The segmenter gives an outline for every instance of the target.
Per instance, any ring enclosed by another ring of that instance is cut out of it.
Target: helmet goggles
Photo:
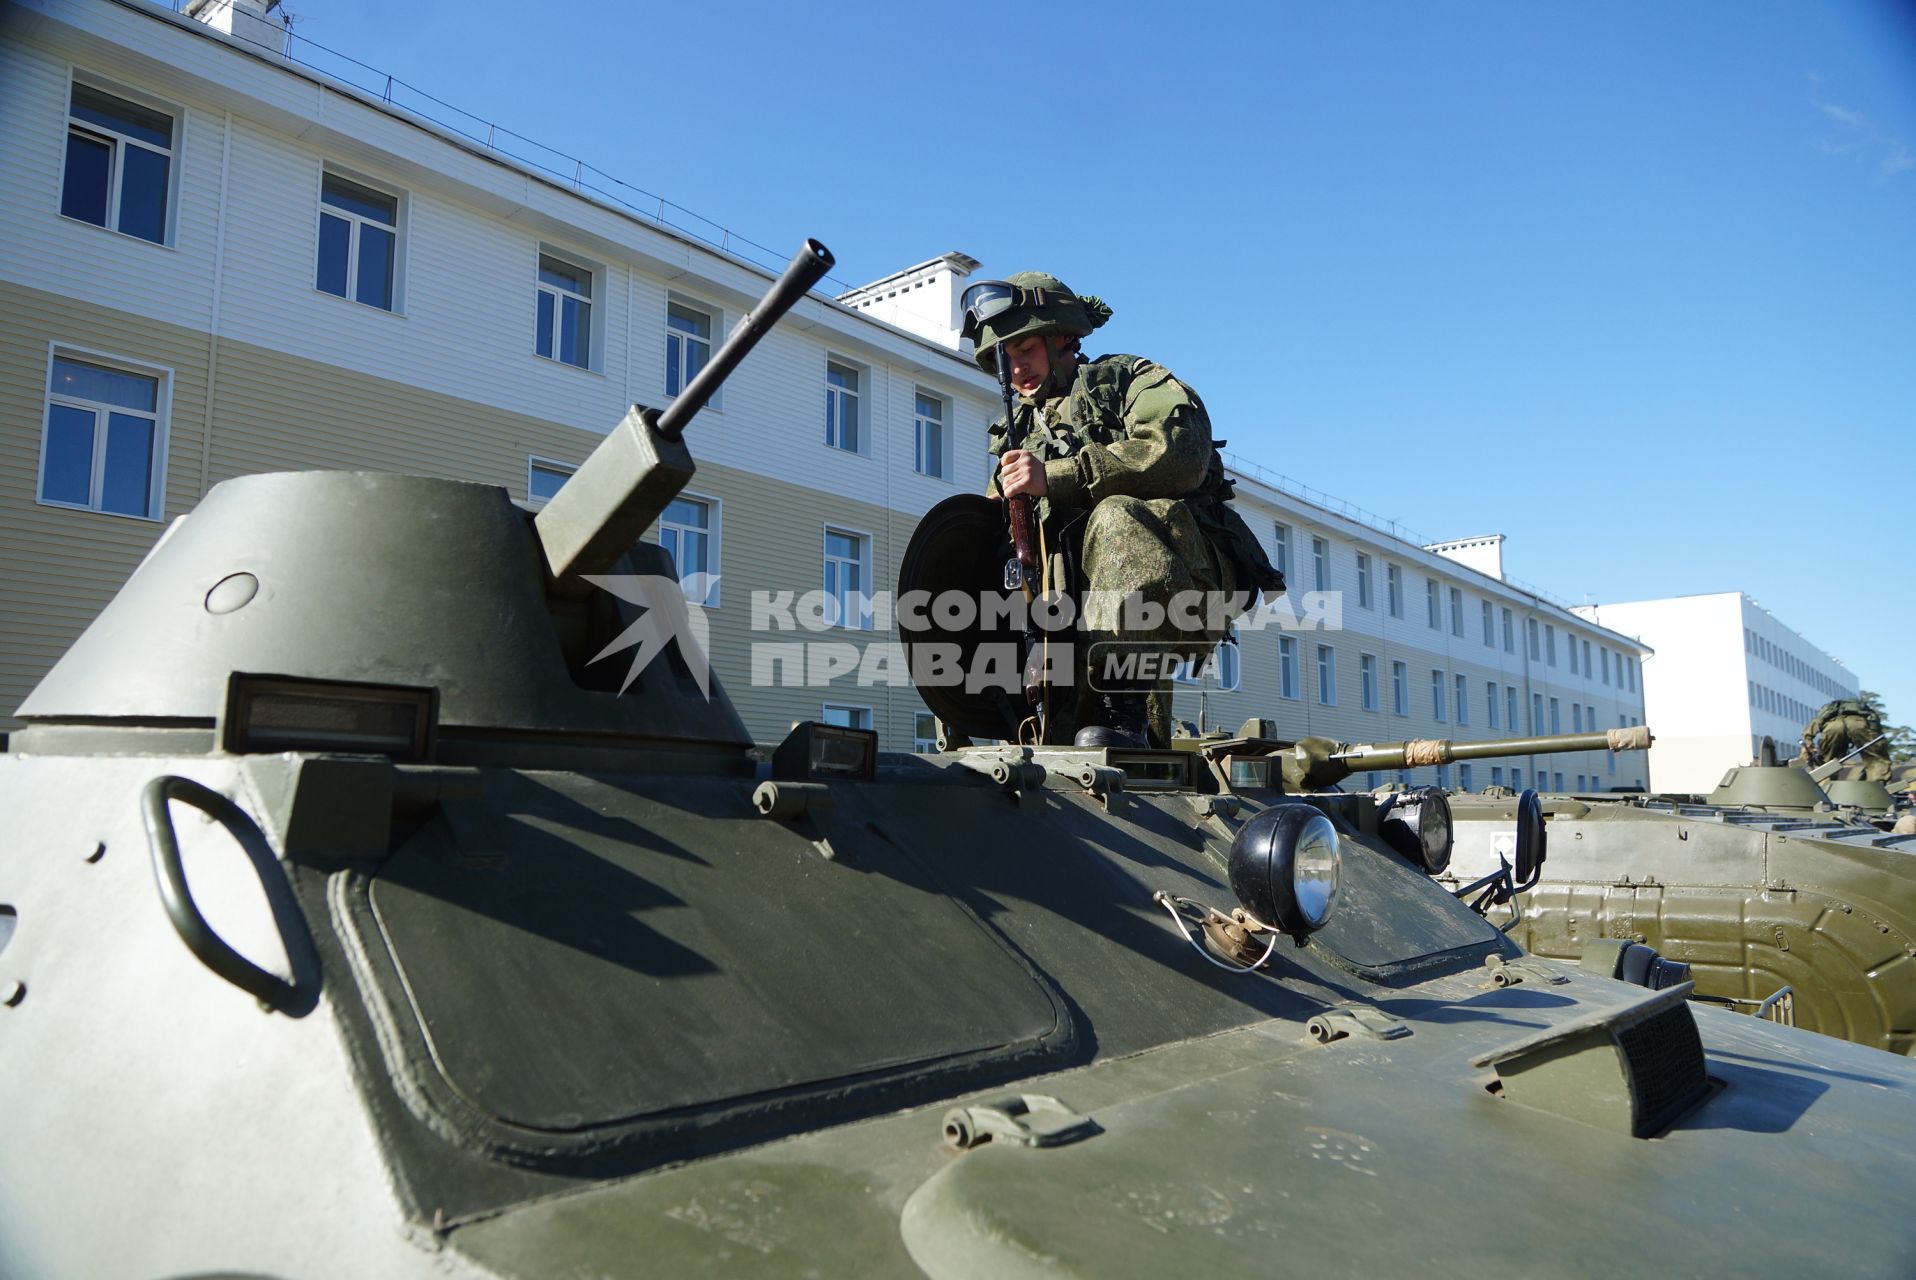
[[[961,295],[961,306],[963,311],[962,336],[976,342],[984,324],[993,318],[1013,309],[1030,309],[1044,306],[1051,299],[1045,289],[1020,286],[1001,280],[989,280],[970,285]]]

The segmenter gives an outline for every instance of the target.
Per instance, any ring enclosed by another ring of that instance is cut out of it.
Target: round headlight
[[[1233,842],[1230,863],[1230,882],[1233,892],[1250,915],[1300,941],[1328,921],[1333,905],[1339,876],[1339,839],[1334,825],[1323,813],[1306,804],[1281,804],[1265,810],[1243,824]]]
[[[1429,875],[1441,875],[1447,868],[1451,857],[1453,842],[1452,812],[1446,794],[1437,788],[1426,788],[1401,794],[1380,822],[1380,834],[1389,845]]]

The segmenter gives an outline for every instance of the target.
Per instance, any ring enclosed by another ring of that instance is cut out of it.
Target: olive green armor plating
[[[1753,1004],[1789,987],[1795,1025],[1905,1055],[1916,1053],[1916,834],[1896,834],[1872,819],[1875,811],[1836,806],[1809,771],[1791,766],[1732,767],[1709,797],[1548,797],[1549,865],[1541,883],[1521,897],[1522,919],[1512,933],[1537,954],[1576,959],[1597,938],[1645,942],[1668,959],[1688,963],[1699,995]],[[1493,845],[1511,818],[1509,797],[1460,795],[1451,798],[1459,875],[1491,866]]]
[[[761,764],[724,692],[676,638],[670,598],[595,591],[669,573],[669,561],[634,541],[693,472],[680,433],[700,399],[690,388],[666,415],[635,410],[536,518],[492,488],[411,477],[314,473],[229,480],[173,529],[28,701],[0,772],[0,1275],[29,1277],[241,1275],[270,1277],[1163,1276],[1195,1271],[1344,1275],[1614,1275],[1619,1249],[1668,1274],[1907,1274],[1916,1255],[1916,1064],[1534,957],[1379,838],[1391,798],[1283,788],[1285,744],[1246,737],[1177,752],[980,748],[927,756],[874,756],[869,735],[803,724]],[[760,332],[829,262],[814,246],[740,331]],[[612,641],[649,635],[665,649],[631,679]],[[1432,1186],[1464,1180],[1497,1188],[1479,1214]],[[1575,848],[1560,808],[1550,846]]]

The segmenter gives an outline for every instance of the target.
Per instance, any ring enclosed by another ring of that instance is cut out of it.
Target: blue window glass
[[[107,225],[107,206],[113,150],[110,143],[74,129],[69,132],[61,210],[64,215],[102,226]]]
[[[87,506],[90,502],[95,413],[66,405],[50,405],[45,448],[44,475],[41,492],[43,500]]]
[[[537,298],[536,341],[536,351],[543,355],[550,355],[554,345],[553,340],[555,317],[554,311],[555,295],[540,290]]]
[[[323,181],[322,202],[367,219],[396,226],[397,201],[395,197],[381,193],[333,175],[327,175]]]
[[[322,215],[320,222],[320,236],[317,281],[318,289],[346,298],[351,232],[351,225],[347,220],[329,215]]]
[[[141,147],[126,147],[122,184],[118,230],[157,243],[164,241],[170,157]]]
[[[110,415],[100,509],[131,515],[148,515],[151,489],[155,422],[151,419],[118,413]]]
[[[70,110],[74,118],[84,120],[161,148],[170,148],[172,144],[172,119],[164,113],[133,103],[82,84],[74,84]]]
[[[587,364],[589,345],[589,306],[576,297],[563,297],[562,308],[561,344],[558,358],[562,361],[583,367]]]
[[[360,237],[356,299],[363,303],[385,309],[391,309],[392,272],[396,238],[392,231],[363,223],[359,225]]]

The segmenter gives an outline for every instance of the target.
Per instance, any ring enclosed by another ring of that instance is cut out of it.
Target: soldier
[[[1048,550],[1061,552],[1079,606],[1079,649],[1093,664],[1114,654],[1103,642],[1129,642],[1114,652],[1200,659],[1227,633],[1229,621],[1262,592],[1280,593],[1284,582],[1246,525],[1227,504],[1232,491],[1204,408],[1196,393],[1152,361],[1129,355],[1083,356],[1079,342],[1111,317],[1112,309],[1096,297],[1076,295],[1054,276],[1029,272],[967,288],[965,334],[974,340],[976,361],[989,374],[1005,359],[1017,398],[1012,422],[1000,420],[990,428],[990,451],[1000,459],[988,496],[1034,498]],[[1121,667],[1087,670],[1080,666],[1076,717],[1078,746],[1164,746],[1168,737],[1168,705],[1161,700],[1154,717],[1147,696],[1158,680],[1125,674]],[[1183,592],[1242,596],[1236,607],[1192,613],[1166,608]],[[1143,602],[1145,610],[1123,608],[1125,596]]]
[[[1831,701],[1821,707],[1803,731],[1804,753],[1811,766],[1836,760],[1857,750],[1854,762],[1862,766],[1864,781],[1888,782],[1891,778],[1889,752],[1879,716],[1866,704],[1853,698]]]

